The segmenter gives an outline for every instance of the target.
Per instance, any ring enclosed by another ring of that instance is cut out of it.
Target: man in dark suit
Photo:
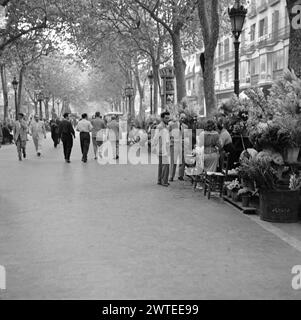
[[[51,132],[51,136],[54,143],[54,147],[57,148],[57,146],[59,143],[59,126],[60,122],[56,115],[54,113],[52,120],[50,122]]]
[[[69,119],[69,115],[70,114],[66,113],[63,115],[64,119],[61,122],[59,126],[59,136],[61,139],[63,143],[64,153],[66,163],[70,163],[70,157],[73,145],[73,137],[75,140],[75,132],[71,123]]]

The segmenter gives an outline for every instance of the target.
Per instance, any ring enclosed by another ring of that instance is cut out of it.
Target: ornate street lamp
[[[232,29],[232,33],[235,39],[234,43],[235,49],[235,74],[234,87],[234,91],[237,96],[239,96],[239,90],[240,92],[239,85],[239,47],[240,45],[239,38],[241,34],[247,12],[247,10],[244,6],[240,4],[240,0],[236,0],[234,6],[230,9],[229,7],[228,9],[228,13],[231,21]]]
[[[125,94],[128,98],[129,104],[128,104],[129,106],[129,110],[128,110],[131,116],[132,114],[132,98],[134,95],[134,90],[129,83],[125,89]]]
[[[15,94],[15,119],[18,120],[18,112],[19,114],[18,105],[17,92],[18,88],[18,84],[19,84],[15,76],[12,82],[12,84]]]
[[[38,99],[37,97],[39,104],[39,106],[40,120],[44,119],[43,118],[42,103],[44,100],[44,95],[42,91],[41,90],[38,94]]]
[[[150,88],[150,113],[152,116],[153,112],[153,91],[154,77],[153,72],[154,71],[150,70],[147,75],[149,80]]]

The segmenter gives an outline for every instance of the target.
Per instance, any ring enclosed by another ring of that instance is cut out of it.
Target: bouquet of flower
[[[233,191],[238,190],[242,187],[241,186],[238,180],[239,179],[236,179],[234,180],[227,186],[229,190]]]
[[[292,174],[290,177],[289,189],[293,191],[300,190],[301,190],[301,176],[297,176],[296,174]]]

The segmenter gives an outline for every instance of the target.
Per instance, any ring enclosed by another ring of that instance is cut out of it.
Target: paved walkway
[[[80,163],[79,139],[76,139],[71,165],[64,164],[61,145],[56,151],[49,140],[45,143],[45,151],[41,159],[36,158],[30,140],[27,161],[17,162],[15,146],[5,146],[0,151],[0,265],[5,266],[7,274],[7,290],[0,292],[0,299],[242,299],[301,299],[301,291],[293,291],[291,284],[293,276],[290,271],[294,265],[301,265],[301,252],[237,211],[218,200],[207,200],[198,192],[193,192],[188,182],[176,182],[169,188],[156,186],[156,166],[101,166],[92,159],[86,164]]]

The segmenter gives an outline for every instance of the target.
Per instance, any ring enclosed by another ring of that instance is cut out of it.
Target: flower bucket
[[[250,200],[250,196],[248,195],[242,195],[242,207],[249,207]]]
[[[227,188],[226,191],[227,189],[227,197],[231,198],[232,194],[232,191],[231,190]]]
[[[298,215],[299,203],[299,191],[281,190],[266,190],[264,191],[260,191],[260,218],[265,221],[273,222],[286,223],[293,223],[298,222],[299,219]]]
[[[288,148],[285,152],[285,158],[286,162],[291,163],[296,163],[298,162],[298,158],[300,150],[300,148],[296,148],[297,147],[293,148]]]
[[[238,191],[235,190],[234,192],[232,189],[232,199],[234,202],[238,202],[239,200],[239,198]]]

